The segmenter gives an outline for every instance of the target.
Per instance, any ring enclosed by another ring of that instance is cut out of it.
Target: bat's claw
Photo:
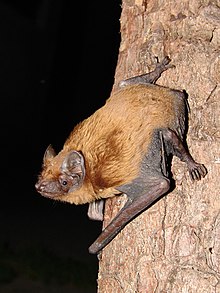
[[[206,176],[207,172],[207,171],[206,167],[202,164],[200,164],[195,162],[189,167],[189,171],[190,177],[193,181],[197,180],[201,180],[202,178]]]
[[[161,72],[167,70],[169,68],[173,68],[176,66],[172,64],[170,64],[171,60],[169,57],[170,56],[165,56],[163,60],[160,63],[158,57],[156,57],[157,62],[156,65],[156,69],[157,67],[160,71],[161,69]]]

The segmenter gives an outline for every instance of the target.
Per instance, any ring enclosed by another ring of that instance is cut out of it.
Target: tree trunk
[[[123,230],[101,253],[98,280],[98,293],[124,292],[128,293],[141,292],[168,293],[172,292],[209,293],[220,292],[220,190],[219,185],[220,170],[220,102],[220,5],[219,1],[183,0],[169,0],[165,1],[151,0],[122,0],[121,27],[121,41],[115,78],[115,87],[120,80],[153,70],[156,56],[161,60],[168,54],[175,67],[164,72],[157,83],[175,89],[186,90],[190,107],[189,122],[187,141],[190,152],[196,161],[205,164],[209,174],[199,182],[191,183],[185,164],[174,158],[172,165],[172,171],[175,182],[175,189],[126,226]],[[107,201],[104,226],[115,216],[123,202],[123,197],[116,197]]]

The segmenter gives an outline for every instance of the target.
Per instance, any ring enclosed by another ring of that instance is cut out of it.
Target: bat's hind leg
[[[186,163],[189,171],[190,176],[192,180],[199,180],[207,175],[207,171],[206,167],[202,164],[195,162],[195,161],[190,154],[188,150],[184,146],[182,141],[178,135],[173,130],[169,129],[165,129],[164,131],[163,129],[163,136],[164,140],[170,144],[173,150],[172,153],[178,157],[182,161]]]
[[[147,84],[154,84],[163,72],[170,68],[174,67],[174,65],[170,65],[170,63],[171,59],[167,56],[160,62],[156,63],[156,68],[152,71],[146,74],[144,74],[137,76],[129,78],[130,79],[123,80],[119,83],[119,87],[122,87],[133,84],[140,84],[138,83]]]

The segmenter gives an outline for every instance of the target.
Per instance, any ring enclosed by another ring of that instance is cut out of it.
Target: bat
[[[186,130],[186,121],[188,110],[187,96],[185,92],[161,86],[154,84],[164,71],[172,67],[170,57],[165,57],[161,62],[157,62],[155,69],[151,72],[124,80],[119,83],[119,89],[113,92],[104,105],[88,118],[76,125],[64,144],[63,148],[57,155],[51,145],[45,151],[42,169],[35,186],[37,191],[43,196],[55,200],[65,201],[76,205],[89,203],[88,217],[95,220],[103,220],[104,200],[111,197],[126,194],[127,200],[124,206],[89,248],[90,253],[97,254],[133,219],[170,191],[170,174],[169,167],[171,163],[172,156],[176,156],[181,160],[186,163],[192,180],[199,180],[207,175],[207,170],[204,165],[196,162],[189,153],[185,140]]]

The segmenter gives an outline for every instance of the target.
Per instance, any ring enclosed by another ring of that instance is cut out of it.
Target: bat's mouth
[[[60,194],[56,194],[48,192],[44,192],[37,190],[40,195],[47,198],[55,199],[55,198],[60,196]]]
[[[49,198],[53,198],[53,199],[62,195],[63,195],[63,192],[57,192],[57,187],[53,182],[51,183],[46,182],[46,184],[43,180],[42,182],[37,182],[35,185],[35,187],[38,193],[39,193],[43,196]]]

